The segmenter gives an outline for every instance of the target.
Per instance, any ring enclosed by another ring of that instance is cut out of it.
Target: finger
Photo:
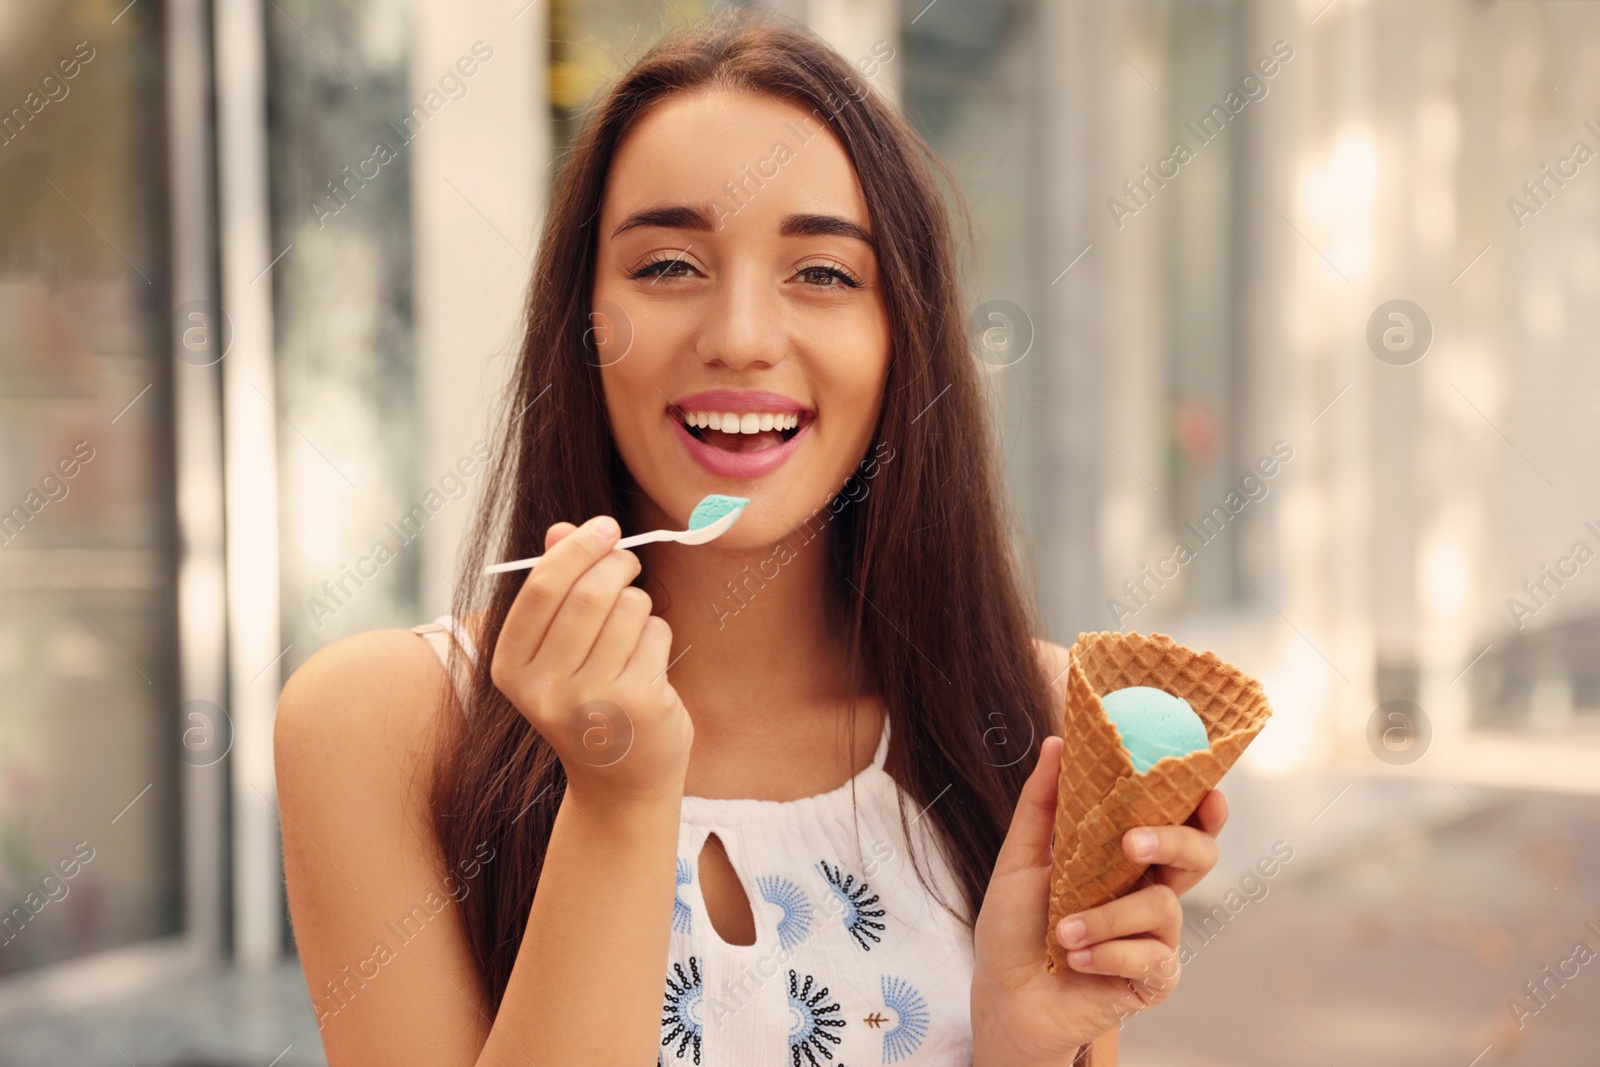
[[[1205,796],[1185,824],[1198,829],[1216,838],[1226,823],[1229,812],[1227,801],[1223,793],[1218,790],[1211,790]]]
[[[1176,948],[1182,921],[1182,910],[1175,892],[1165,885],[1150,885],[1109,903],[1065,916],[1057,925],[1055,933],[1058,941],[1068,949],[1087,948],[1099,943],[1132,936],[1150,936]]]
[[[589,655],[580,668],[580,674],[605,682],[613,681],[621,674],[638,643],[653,606],[650,596],[645,590],[630,585],[622,589],[593,646]]]
[[[550,527],[547,531],[545,541],[545,551],[548,552],[557,543],[579,527],[567,522],[558,522]]]
[[[1051,865],[1050,844],[1055,822],[1062,738],[1048,735],[1041,744],[1038,761],[1022,788],[1007,835],[998,854],[992,877],[996,878],[1022,870]]]
[[[1106,942],[1087,948],[1068,951],[1067,963],[1075,971],[1086,974],[1097,974],[1123,978],[1142,984],[1153,993],[1164,995],[1177,982],[1181,969],[1181,962],[1176,949],[1154,938],[1126,938]]]
[[[669,665],[672,637],[671,627],[660,616],[650,615],[645,619],[643,628],[632,654],[620,675],[619,680],[645,685],[658,684],[667,680],[666,669]]]
[[[1134,863],[1161,866],[1179,871],[1202,876],[1214,867],[1218,856],[1218,847],[1215,837],[1189,826],[1166,826],[1162,827],[1137,827],[1129,830],[1123,837],[1122,846],[1125,856]]]
[[[576,673],[593,650],[593,646],[621,593],[639,574],[642,566],[637,556],[626,550],[612,550],[579,575],[564,599],[532,661],[532,666],[544,677],[552,679],[567,677]]]
[[[585,523],[578,534],[563,537],[528,573],[505,619],[499,638],[517,652],[516,667],[524,666],[539,649],[554,618],[575,581],[595,562],[611,551],[620,533],[614,520],[606,516],[598,516]]]

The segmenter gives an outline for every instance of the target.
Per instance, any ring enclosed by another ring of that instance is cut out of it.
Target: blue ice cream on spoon
[[[693,531],[708,527],[733,512],[740,511],[749,504],[749,498],[714,494],[704,497],[693,510],[688,522],[688,530]]]
[[[1209,747],[1209,739],[1203,722],[1186,700],[1156,688],[1145,686],[1132,686],[1107,693],[1099,697],[1108,719],[1115,725],[1136,773],[1143,774],[1165,756],[1183,756]]]

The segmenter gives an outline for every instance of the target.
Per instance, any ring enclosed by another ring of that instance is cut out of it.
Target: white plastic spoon
[[[684,531],[658,530],[622,538],[614,548],[625,549],[652,542],[673,541],[683,544],[696,545],[706,543],[722,535],[736,522],[749,502],[748,498],[712,494],[705,497],[697,504],[690,516],[688,528]],[[543,556],[539,556],[485,566],[483,574],[495,574],[533,568]]]

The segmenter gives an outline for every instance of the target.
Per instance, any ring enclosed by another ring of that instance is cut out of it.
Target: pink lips
[[[680,398],[669,407],[667,413],[679,438],[691,456],[708,472],[720,477],[749,479],[769,473],[784,463],[794,452],[809,430],[812,413],[809,408],[783,395],[765,391],[732,391],[721,390],[697,393]],[[755,452],[728,452],[695,438],[683,424],[682,415],[693,411],[715,411],[793,413],[800,415],[800,423],[793,437],[777,446]]]
[[[750,411],[809,414],[810,409],[786,396],[768,391],[738,391],[718,390],[696,393],[680,398],[671,406],[682,412],[705,411],[732,411],[740,413]]]

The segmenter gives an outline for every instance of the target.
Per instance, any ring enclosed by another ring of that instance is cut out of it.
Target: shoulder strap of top
[[[411,627],[412,631],[418,634],[429,644],[449,674],[459,702],[464,711],[467,706],[467,695],[470,689],[471,671],[477,657],[476,646],[467,630],[453,616],[446,614],[430,622]],[[451,654],[457,650],[461,654]]]

